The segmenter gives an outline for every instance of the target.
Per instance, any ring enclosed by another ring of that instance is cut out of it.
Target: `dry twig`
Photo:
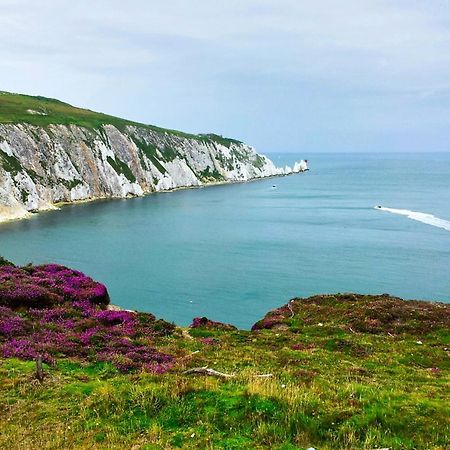
[[[204,375],[215,376],[221,378],[232,378],[236,377],[236,374],[229,374],[222,372],[217,371],[206,366],[202,367],[197,367],[189,369],[183,372],[183,374],[199,374]],[[269,373],[267,374],[258,374],[254,375],[254,377],[263,378],[269,378],[273,376],[273,374]]]

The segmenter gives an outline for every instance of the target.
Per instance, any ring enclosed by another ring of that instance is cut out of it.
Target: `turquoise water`
[[[310,157],[311,172],[250,183],[227,185],[157,194],[142,198],[98,202],[68,206],[59,211],[40,214],[30,220],[0,225],[0,253],[19,264],[57,262],[82,270],[107,285],[113,302],[125,308],[144,310],[179,324],[187,325],[194,316],[205,316],[247,328],[270,309],[285,303],[292,297],[335,292],[391,293],[407,298],[432,299],[450,302],[450,231],[399,215],[374,209],[375,205],[429,213],[450,222],[450,154],[407,155],[315,154]],[[302,156],[290,155],[270,155],[277,164],[291,163]]]

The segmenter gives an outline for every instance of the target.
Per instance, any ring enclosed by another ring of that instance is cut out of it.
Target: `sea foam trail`
[[[438,218],[431,214],[419,212],[412,211],[404,209],[397,209],[379,206],[375,206],[375,209],[388,212],[395,214],[403,215],[409,218],[414,220],[450,231],[450,221]]]

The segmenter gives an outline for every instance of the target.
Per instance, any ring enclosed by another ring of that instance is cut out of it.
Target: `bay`
[[[335,292],[386,293],[407,298],[436,300],[450,302],[450,230],[384,210],[378,210],[375,206],[430,214],[443,221],[450,221],[450,153],[406,154],[349,154],[312,154],[309,161],[311,170],[307,173],[246,183],[215,186],[156,194],[141,198],[101,201],[66,206],[57,211],[41,213],[29,220],[0,224],[0,254],[18,264],[54,262],[78,269],[107,285],[113,303],[125,308],[146,311],[181,325],[188,325],[194,316],[203,316],[248,328],[269,310],[285,303],[292,297]],[[305,156],[292,154],[268,154],[277,165],[291,164]]]

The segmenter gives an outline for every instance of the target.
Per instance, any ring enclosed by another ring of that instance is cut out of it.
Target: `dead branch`
[[[196,354],[200,353],[200,350],[196,350],[196,351],[190,353],[180,358],[180,360],[186,360],[190,358],[195,356]]]
[[[233,374],[229,374],[217,371],[206,366],[204,367],[198,367],[189,369],[183,372],[183,374],[200,374],[205,375],[214,376],[222,378],[232,378],[236,376]]]
[[[232,378],[236,377],[236,374],[229,374],[217,371],[206,366],[202,367],[198,367],[189,369],[183,372],[183,374],[198,374],[218,377],[221,378]],[[273,374],[269,373],[267,374],[259,374],[253,375],[254,377],[261,378],[269,378],[273,376]]]
[[[43,381],[44,377],[44,375],[42,363],[42,357],[39,355],[36,359],[36,370],[35,375],[37,379],[41,382]]]

